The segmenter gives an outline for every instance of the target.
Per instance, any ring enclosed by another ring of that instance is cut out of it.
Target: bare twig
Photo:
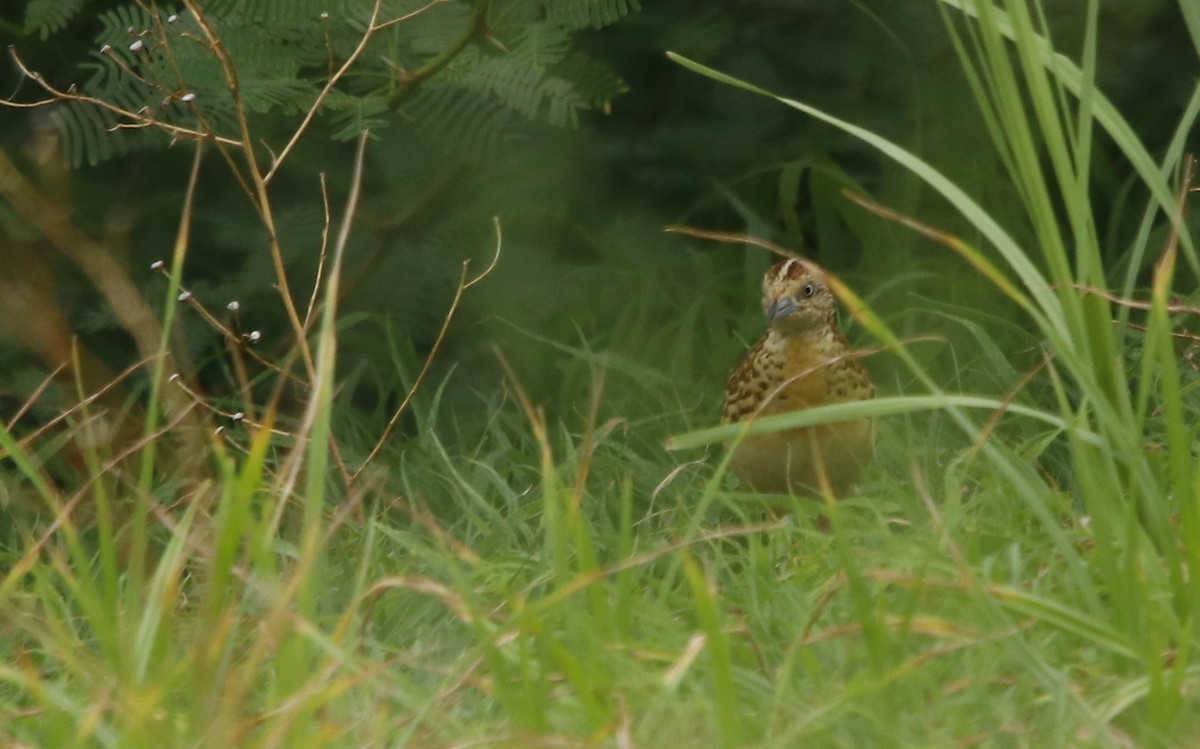
[[[514,395],[533,431],[535,439],[541,449],[541,465],[548,464],[551,459],[551,448],[543,409],[539,406],[535,406],[522,385],[518,376],[499,347],[493,344],[493,353],[501,367],[508,387],[510,385]]]
[[[789,377],[766,394],[759,405],[750,416],[741,421],[748,427],[761,416],[766,408],[785,390],[794,383],[814,373],[844,360],[862,359],[885,351],[887,347],[873,347],[871,348],[849,351],[805,369]],[[932,336],[922,336],[909,339],[904,342],[942,340]]]
[[[432,0],[424,6],[402,16],[380,23],[378,19],[383,0],[376,0],[367,29],[361,37],[358,44],[342,65],[331,76],[316,98],[303,119],[287,143],[273,161],[272,165],[263,176],[264,182],[269,184],[284,161],[294,148],[309,126],[327,97],[362,54],[371,38],[379,30],[407,21],[424,13],[436,6],[449,0]]]
[[[1167,244],[1155,268],[1155,285],[1165,284],[1173,274],[1175,261],[1178,252],[1179,228],[1186,219],[1188,206],[1187,197],[1195,177],[1196,165],[1196,158],[1190,152],[1185,159],[1180,180],[1178,199],[1179,204],[1177,214],[1172,222]],[[1167,290],[1165,286],[1161,289],[1164,299]]]
[[[315,369],[311,352],[297,311],[288,280],[267,184],[255,153],[255,141],[251,133],[248,119],[240,93],[240,85],[235,65],[222,41],[195,0],[183,0],[184,5],[196,21],[206,39],[211,52],[223,71],[241,136],[239,143],[254,190],[254,204],[267,235],[269,250],[283,304],[310,380],[315,376]]]
[[[1132,309],[1147,311],[1152,308],[1153,303],[1148,301],[1142,301],[1120,297],[1106,290],[1082,284],[1071,284],[1069,287],[1090,295],[1098,296],[1114,304]],[[1200,306],[1192,306],[1180,304],[1168,304],[1163,308],[1170,314],[1183,314],[1200,316]]]
[[[6,428],[10,433],[15,426],[29,411],[58,376],[71,365],[71,361],[64,361],[47,375],[20,407],[10,420]],[[0,451],[0,458],[4,453]]]
[[[759,247],[767,250],[782,257],[793,259],[806,263],[812,262],[792,251],[766,240],[749,235],[701,229],[680,225],[669,225],[664,232],[684,235],[707,240],[729,243],[749,245]]]
[[[1194,344],[1200,344],[1200,335],[1178,331],[1170,331],[1171,337],[1182,341],[1187,341]],[[1148,330],[1147,326],[1130,322],[1126,324],[1129,328],[1143,332]]]
[[[449,308],[444,318],[440,329],[417,377],[367,457],[351,477],[355,480],[378,454],[411,402],[424,380],[438,352],[456,312],[465,291],[488,276],[495,268],[501,254],[503,237],[499,217],[493,217],[493,223],[496,235],[496,245],[492,261],[484,271],[473,278],[468,279],[469,260],[463,261],[459,282]]]
[[[1022,376],[1020,380],[1010,388],[997,408],[992,411],[973,444],[964,457],[962,463],[964,467],[964,472],[970,468],[980,453],[987,444],[991,435],[997,428],[1010,407],[1016,399],[1042,370],[1050,365],[1052,357],[1048,351],[1038,364]]]
[[[332,344],[328,346],[321,346],[322,366],[315,368],[310,386],[310,399],[297,433],[298,444],[288,457],[282,472],[283,478],[279,496],[285,499],[291,495],[303,463],[303,451],[301,447],[308,439],[316,422],[321,409],[320,394],[326,385],[322,379],[333,374],[332,362],[334,354]],[[341,224],[333,248],[327,287],[326,316],[336,316],[337,306],[337,295],[344,256],[360,194],[366,146],[370,133],[364,130],[359,138],[350,188]],[[279,505],[280,513],[287,502],[283,500]]]
[[[245,350],[253,359],[266,368],[297,383],[304,382],[257,351],[246,345],[254,341],[248,335],[237,332],[223,323],[194,295],[184,287],[180,286],[182,302],[186,304],[202,318],[206,324],[221,334],[230,345],[238,350]],[[166,277],[170,278],[170,273],[165,266],[154,268]]]
[[[105,386],[48,421],[32,433],[22,438],[19,443],[23,447],[27,448],[49,431],[85,407],[90,405],[106,395],[126,379],[151,362],[151,359],[144,359],[133,364],[114,378]],[[29,403],[33,402],[45,386],[45,382],[29,399]],[[69,364],[65,363],[47,378],[46,383]],[[10,431],[25,410],[25,407],[9,424]],[[6,457],[1,451],[0,457]]]
[[[606,376],[606,370],[601,368],[594,378],[593,391],[585,431],[579,449],[578,469],[575,481],[571,494],[571,510],[579,511],[590,470],[591,459],[597,446],[597,432],[596,425],[599,415]],[[601,431],[601,438],[611,431],[611,426],[607,425]]]
[[[232,146],[240,145],[239,141],[204,131],[172,124],[155,119],[148,109],[136,112],[126,109],[106,100],[78,93],[74,88],[64,91],[53,86],[39,73],[31,70],[26,66],[14,47],[9,46],[9,53],[21,74],[30,79],[49,94],[50,98],[32,102],[19,103],[0,98],[0,106],[12,108],[38,108],[65,101],[86,103],[108,111],[128,121],[125,125],[118,125],[117,129],[132,127],[140,128],[147,127],[158,129],[177,139],[204,140],[211,140],[221,144]]]
[[[327,256],[329,235],[331,224],[331,214],[325,175],[323,172],[320,176],[320,182],[324,220],[321,238],[321,243],[315,280],[305,315],[304,324],[306,330],[310,329],[314,319],[314,314],[320,289],[322,288],[321,281],[324,275],[324,267]],[[337,294],[341,290],[334,290]]]
[[[973,249],[964,241],[950,233],[936,228],[880,204],[863,195],[844,188],[841,193],[856,204],[884,219],[897,223],[918,233],[952,250],[1001,290],[1008,297],[1024,307],[1028,305],[1023,296],[1002,271]]]
[[[272,426],[268,423],[255,420],[251,415],[240,412],[232,412],[215,406],[201,395],[193,390],[179,378],[172,378],[170,383],[187,395],[194,407],[202,409],[212,415],[217,416],[234,423],[239,423],[257,429],[268,429],[271,434],[282,437],[295,438],[295,434]],[[220,427],[219,431],[225,427]]]
[[[469,288],[481,281],[493,272],[500,258],[502,247],[502,232],[499,217],[495,216],[492,218],[496,239],[495,250],[491,261],[486,269],[465,284],[464,288]]]

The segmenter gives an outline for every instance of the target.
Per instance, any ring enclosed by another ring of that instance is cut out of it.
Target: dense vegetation
[[[0,525],[0,744],[17,746],[178,747],[1188,746],[1196,740],[1200,634],[1200,263],[1188,208],[1200,102],[1200,7],[1190,0],[867,0],[181,0],[29,0],[0,9],[12,59],[0,81]],[[774,429],[861,411],[880,416],[879,452],[858,495],[840,502],[745,493],[725,471],[724,446],[742,427],[715,428],[727,368],[762,330],[757,285],[772,256],[758,245],[699,239],[703,232],[749,237],[801,251],[841,278],[846,328],[881,390],[875,402],[786,418]]]

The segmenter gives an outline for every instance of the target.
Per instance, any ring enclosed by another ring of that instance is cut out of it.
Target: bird
[[[763,279],[763,308],[768,329],[733,369],[726,382],[722,422],[728,424],[830,404],[867,400],[875,396],[875,387],[865,367],[838,328],[836,301],[827,274],[813,262],[792,257],[768,268]],[[874,454],[876,425],[873,418],[859,418],[770,433],[746,435],[734,444],[729,468],[754,492],[822,496],[825,485],[836,498],[852,492]]]

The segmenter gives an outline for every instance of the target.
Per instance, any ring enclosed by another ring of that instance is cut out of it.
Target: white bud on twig
[[[139,39],[130,44],[129,49],[131,52],[136,53],[140,51],[144,48],[144,44],[143,40]]]
[[[192,295],[190,291],[185,290],[178,294],[177,300],[180,302],[185,302],[189,300]]]
[[[164,262],[161,260],[157,260],[150,265],[151,270],[161,270],[164,266]]]
[[[180,97],[180,101],[187,103],[194,101],[196,97],[194,93],[189,92],[184,94]]]
[[[112,48],[111,45],[105,44],[100,48],[100,54],[105,55],[109,54]]]
[[[178,373],[173,373],[168,377],[168,382],[175,382],[181,379],[181,375]]]
[[[244,419],[245,415],[243,412],[239,411],[231,414],[231,420],[235,422],[239,422]]]
[[[261,338],[261,333],[257,330],[253,330],[248,334],[248,338],[250,342],[254,343],[258,342]]]
[[[177,14],[170,14],[167,19],[167,23],[172,24],[177,22],[178,18]]]
[[[240,303],[235,300],[229,302],[226,306],[228,311],[235,312],[240,309]]]
[[[218,426],[214,431],[214,436],[220,436],[223,432],[225,428],[223,425],[222,426]]]

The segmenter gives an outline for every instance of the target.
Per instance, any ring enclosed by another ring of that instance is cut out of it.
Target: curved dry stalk
[[[71,361],[64,361],[44,378],[20,407],[7,424],[2,427],[11,433],[17,423],[29,412],[58,376],[62,373],[71,365]],[[55,423],[66,416],[61,414],[50,422]],[[37,431],[40,433],[50,426],[49,422]],[[24,439],[18,442],[23,448],[28,446]],[[4,457],[5,453],[0,449],[0,457]]]
[[[493,217],[493,224],[496,235],[495,251],[491,262],[485,270],[473,278],[468,280],[469,260],[463,261],[459,281],[453,298],[429,353],[415,381],[396,410],[365,460],[351,476],[352,480],[357,478],[376,457],[404,414],[424,380],[435,359],[463,296],[466,290],[486,278],[496,268],[502,249],[502,232],[499,217]]]
[[[678,234],[706,240],[755,246],[769,251],[779,256],[799,261],[808,264],[813,262],[794,252],[772,242],[750,235],[710,230],[699,229],[682,225],[670,225],[665,228],[666,233]]]
[[[314,312],[316,308],[327,256],[329,236],[331,225],[331,215],[326,177],[323,172],[320,176],[320,184],[323,212],[323,224],[321,236],[321,244],[316,272],[316,277],[305,314],[304,325],[306,331],[310,329],[314,319]]]
[[[285,501],[281,501],[274,522],[278,523],[287,499],[291,495],[299,476],[304,453],[301,447],[307,442],[319,415],[321,405],[318,400],[325,385],[323,378],[333,375],[333,346],[327,346],[323,343],[319,353],[322,357],[322,365],[315,369],[310,384],[310,400],[296,434],[297,446],[288,456],[281,471],[282,478],[279,494]],[[349,192],[344,213],[333,248],[327,286],[329,298],[325,314],[336,316],[337,296],[344,256],[359,199],[365,158],[365,153],[369,132],[364,130],[359,138]],[[339,456],[336,460],[340,471],[344,471],[344,465]],[[344,474],[343,479],[349,483],[349,477]],[[336,452],[336,445],[331,443],[331,447]]]
[[[23,448],[28,448],[49,431],[78,412],[101,399],[142,368],[150,363],[153,359],[143,359],[126,368],[103,387],[41,425],[33,432],[21,438],[17,443]],[[71,365],[65,361],[60,367],[50,374],[28,399],[26,403],[5,428],[11,432],[13,428],[46,388],[59,373]],[[1,450],[0,458],[7,457]]]
[[[1098,296],[1111,303],[1121,306],[1142,311],[1149,311],[1154,303],[1147,301],[1142,301],[1121,297],[1107,290],[1084,284],[1068,284],[1068,287],[1088,295]],[[1163,307],[1168,314],[1175,314],[1200,316],[1200,306],[1193,306],[1176,303],[1169,303]]]

